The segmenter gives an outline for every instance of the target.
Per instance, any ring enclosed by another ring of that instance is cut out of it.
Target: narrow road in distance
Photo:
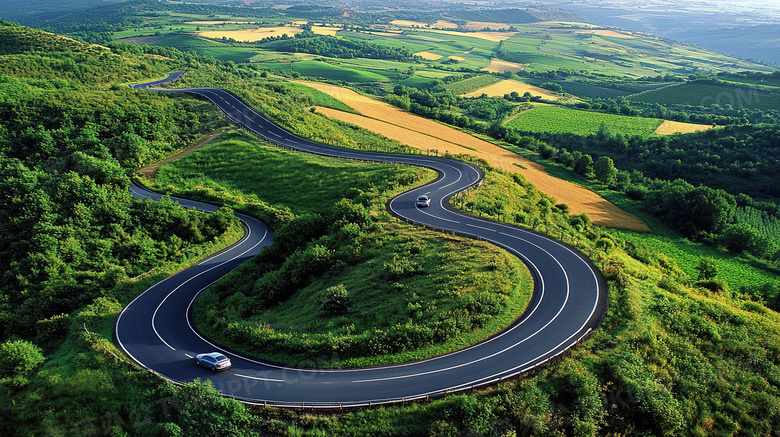
[[[294,135],[264,117],[231,92],[215,88],[171,89],[151,88],[160,92],[188,93],[209,100],[232,122],[279,146],[332,157],[423,166],[439,172],[438,180],[398,195],[386,207],[393,215],[411,222],[485,240],[504,248],[522,259],[529,267],[536,280],[534,297],[526,312],[509,328],[485,341],[461,350],[422,361],[398,365],[342,370],[307,369],[284,366],[235,353],[210,342],[194,331],[190,309],[199,292],[217,279],[209,273],[217,271],[216,265],[232,268],[271,240],[266,236],[258,241],[252,240],[225,252],[226,259],[217,257],[161,282],[126,307],[117,322],[115,337],[120,347],[139,364],[175,382],[210,379],[223,394],[251,403],[299,408],[331,408],[373,405],[422,399],[492,384],[530,370],[567,350],[600,324],[607,310],[608,292],[603,276],[581,253],[550,238],[510,226],[483,220],[457,212],[448,205],[450,197],[482,182],[483,173],[472,164],[445,158],[355,151],[320,144]],[[214,350],[225,352],[233,362],[233,369],[215,374],[195,366],[193,355]],[[251,238],[257,238],[263,225],[243,216]],[[415,207],[415,199],[423,193],[434,199],[429,208]],[[134,187],[134,194],[140,197],[156,195]],[[213,206],[187,201],[191,207],[208,208]],[[210,266],[216,269],[204,273]]]

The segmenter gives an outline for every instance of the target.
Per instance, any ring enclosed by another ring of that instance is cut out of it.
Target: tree
[[[758,256],[765,255],[766,250],[768,249],[766,240],[762,239],[757,231],[745,223],[728,225],[724,230],[719,240],[730,252],[740,253],[746,251]]]
[[[717,276],[717,267],[715,263],[714,259],[708,257],[706,258],[701,258],[695,269],[698,271],[698,280],[711,280]]]
[[[605,185],[608,185],[614,182],[617,174],[617,170],[612,159],[606,156],[600,156],[597,160],[594,166],[594,172],[595,176],[599,181]]]
[[[582,154],[577,160],[574,165],[574,170],[579,173],[583,175],[587,175],[591,173],[593,169],[593,160],[590,154]]]

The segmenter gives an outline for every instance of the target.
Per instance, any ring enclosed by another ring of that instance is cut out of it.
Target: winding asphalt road
[[[139,364],[175,382],[210,379],[223,394],[251,403],[300,408],[334,408],[374,405],[423,399],[491,384],[527,371],[561,354],[598,326],[606,313],[608,297],[606,284],[601,274],[582,254],[552,239],[516,228],[475,218],[455,211],[449,205],[448,198],[481,182],[484,176],[475,166],[455,160],[422,156],[362,152],[322,145],[294,135],[265,118],[231,92],[210,88],[170,90],[151,88],[157,91],[190,93],[209,100],[234,123],[280,146],[327,156],[422,166],[436,170],[440,176],[436,181],[397,196],[387,204],[388,212],[408,221],[489,241],[520,257],[529,267],[536,281],[534,298],[525,314],[509,328],[488,340],[450,354],[408,364],[344,370],[305,369],[279,365],[232,352],[203,338],[193,327],[191,319],[192,304],[199,293],[220,277],[271,243],[270,233],[263,224],[250,217],[239,215],[247,228],[247,235],[237,245],[155,285],[127,306],[117,321],[115,336],[120,347]],[[215,374],[196,366],[193,359],[196,354],[220,349],[234,362],[231,370]],[[426,194],[434,200],[429,208],[417,208],[413,202],[420,194]],[[132,192],[137,197],[160,198],[157,194],[134,185]],[[214,206],[176,198],[185,206],[214,211]],[[147,83],[135,87],[146,88]]]

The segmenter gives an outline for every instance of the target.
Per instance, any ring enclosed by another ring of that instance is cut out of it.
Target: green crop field
[[[304,76],[313,77],[317,77],[354,83],[386,83],[397,73],[389,72],[381,72],[381,73],[354,68],[344,67],[321,61],[302,61],[298,62],[278,63],[265,63],[262,67],[286,73],[291,73],[296,72]]]
[[[490,85],[501,81],[502,79],[493,75],[482,75],[456,82],[450,83],[443,86],[457,96],[469,93]]]
[[[595,134],[604,123],[614,132],[632,136],[651,136],[664,120],[637,117],[633,117],[578,110],[560,106],[535,104],[532,109],[524,112],[508,122],[507,126],[521,131],[563,133],[572,133],[580,135],[588,135]]]
[[[737,86],[726,84],[685,83],[643,92],[630,96],[630,100],[667,105],[684,105],[707,106],[715,104],[722,106],[730,105],[734,108],[773,109],[780,109],[780,92],[772,92],[760,90],[749,86]]]
[[[774,283],[777,279],[777,272],[759,264],[755,264],[736,255],[727,253],[699,243],[694,243],[682,238],[666,236],[655,234],[641,234],[617,230],[612,230],[611,232],[620,236],[623,240],[650,248],[655,252],[664,254],[670,258],[687,274],[693,278],[697,277],[696,265],[703,258],[710,258],[714,260],[718,270],[718,276],[724,280],[732,290],[738,290],[744,286],[754,286],[766,283]]]
[[[158,36],[144,36],[132,38],[129,41],[145,44],[151,44],[155,45],[175,48],[182,51],[190,51],[202,55],[225,61],[244,62],[256,56],[259,50],[247,47],[235,46],[225,42],[208,39],[185,34],[167,34]]]
[[[391,37],[359,32],[350,32],[340,31],[337,35],[348,39],[361,40],[396,48],[405,48],[413,52],[417,52],[427,50],[431,47],[427,43],[406,38],[401,35],[398,37]]]
[[[557,82],[562,86],[565,92],[581,98],[614,98],[631,94],[628,92],[616,89],[598,86],[582,82],[570,81],[561,81]],[[537,79],[533,80],[527,80],[528,83],[538,86],[544,82],[544,80]]]

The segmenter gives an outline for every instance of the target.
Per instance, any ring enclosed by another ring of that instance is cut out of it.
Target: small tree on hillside
[[[333,315],[345,313],[351,305],[351,300],[349,296],[349,292],[343,284],[341,284],[329,288],[325,290],[325,295],[322,302],[322,309]]]
[[[10,381],[14,385],[20,386],[28,384],[27,377],[31,375],[35,369],[43,363],[45,359],[39,347],[34,344],[24,340],[13,341],[9,340],[0,345],[0,381]]]
[[[696,268],[698,272],[698,280],[711,280],[716,277],[718,273],[716,265],[714,259],[710,258],[701,258]]]
[[[596,179],[600,181],[603,185],[608,185],[615,181],[617,173],[613,160],[609,157],[605,156],[600,156],[597,160],[594,166],[594,172]]]
[[[582,154],[577,160],[574,165],[574,169],[576,172],[586,176],[590,174],[593,170],[593,160],[590,154]]]

